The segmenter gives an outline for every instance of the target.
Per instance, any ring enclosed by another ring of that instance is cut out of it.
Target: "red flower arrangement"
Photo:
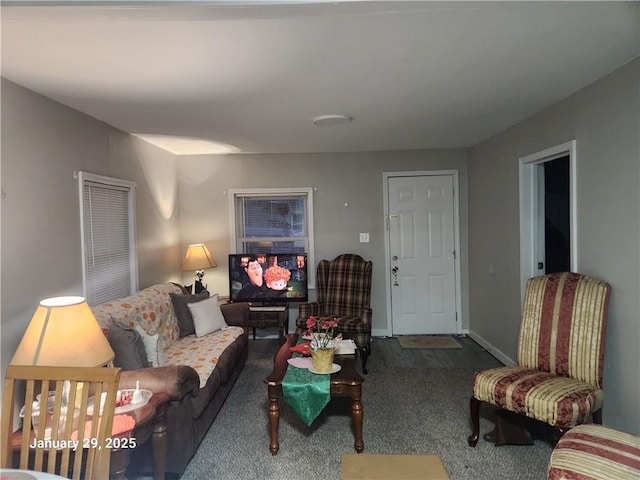
[[[310,316],[306,322],[307,331],[306,334],[311,336],[311,349],[321,349],[334,348],[341,342],[342,334],[335,335],[335,330],[338,326],[338,319],[334,317],[320,317]]]

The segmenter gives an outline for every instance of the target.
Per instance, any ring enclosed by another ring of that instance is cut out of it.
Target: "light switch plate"
[[[368,232],[366,233],[360,233],[359,235],[360,243],[369,243],[369,234]]]

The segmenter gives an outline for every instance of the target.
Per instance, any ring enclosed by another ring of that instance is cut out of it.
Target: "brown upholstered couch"
[[[181,475],[212,423],[244,366],[248,355],[248,304],[240,303],[219,306],[227,326],[207,334],[199,336],[184,329],[183,321],[188,302],[202,299],[187,295],[182,287],[176,284],[166,283],[149,287],[132,296],[91,307],[98,321],[105,330],[116,355],[113,365],[123,367],[120,382],[121,389],[134,388],[137,380],[141,388],[157,392],[168,392],[171,396],[167,414],[168,450],[166,468],[168,474]],[[152,472],[152,453],[150,440],[131,452],[130,470],[138,472]],[[217,295],[198,305],[208,305],[208,309],[218,307]]]

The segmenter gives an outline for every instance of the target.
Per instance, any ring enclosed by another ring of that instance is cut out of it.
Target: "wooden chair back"
[[[0,460],[2,468],[17,468],[57,474],[64,477],[80,480],[103,480],[109,478],[110,452],[109,438],[111,438],[120,368],[109,368],[22,366],[9,365],[6,370],[2,409],[1,432],[2,456]],[[22,414],[22,431],[13,432],[13,420],[15,416],[15,404],[19,404],[17,382],[25,382],[24,408]],[[31,426],[37,425],[37,431]]]

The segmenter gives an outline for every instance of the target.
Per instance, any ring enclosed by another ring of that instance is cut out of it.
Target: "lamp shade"
[[[114,353],[109,344],[107,339],[85,299],[77,296],[47,298],[40,302],[11,362],[12,365],[48,366],[66,366],[93,367],[105,365],[115,357]]]
[[[211,253],[204,244],[193,244],[188,246],[183,263],[183,271],[202,270],[216,267],[217,265]]]

